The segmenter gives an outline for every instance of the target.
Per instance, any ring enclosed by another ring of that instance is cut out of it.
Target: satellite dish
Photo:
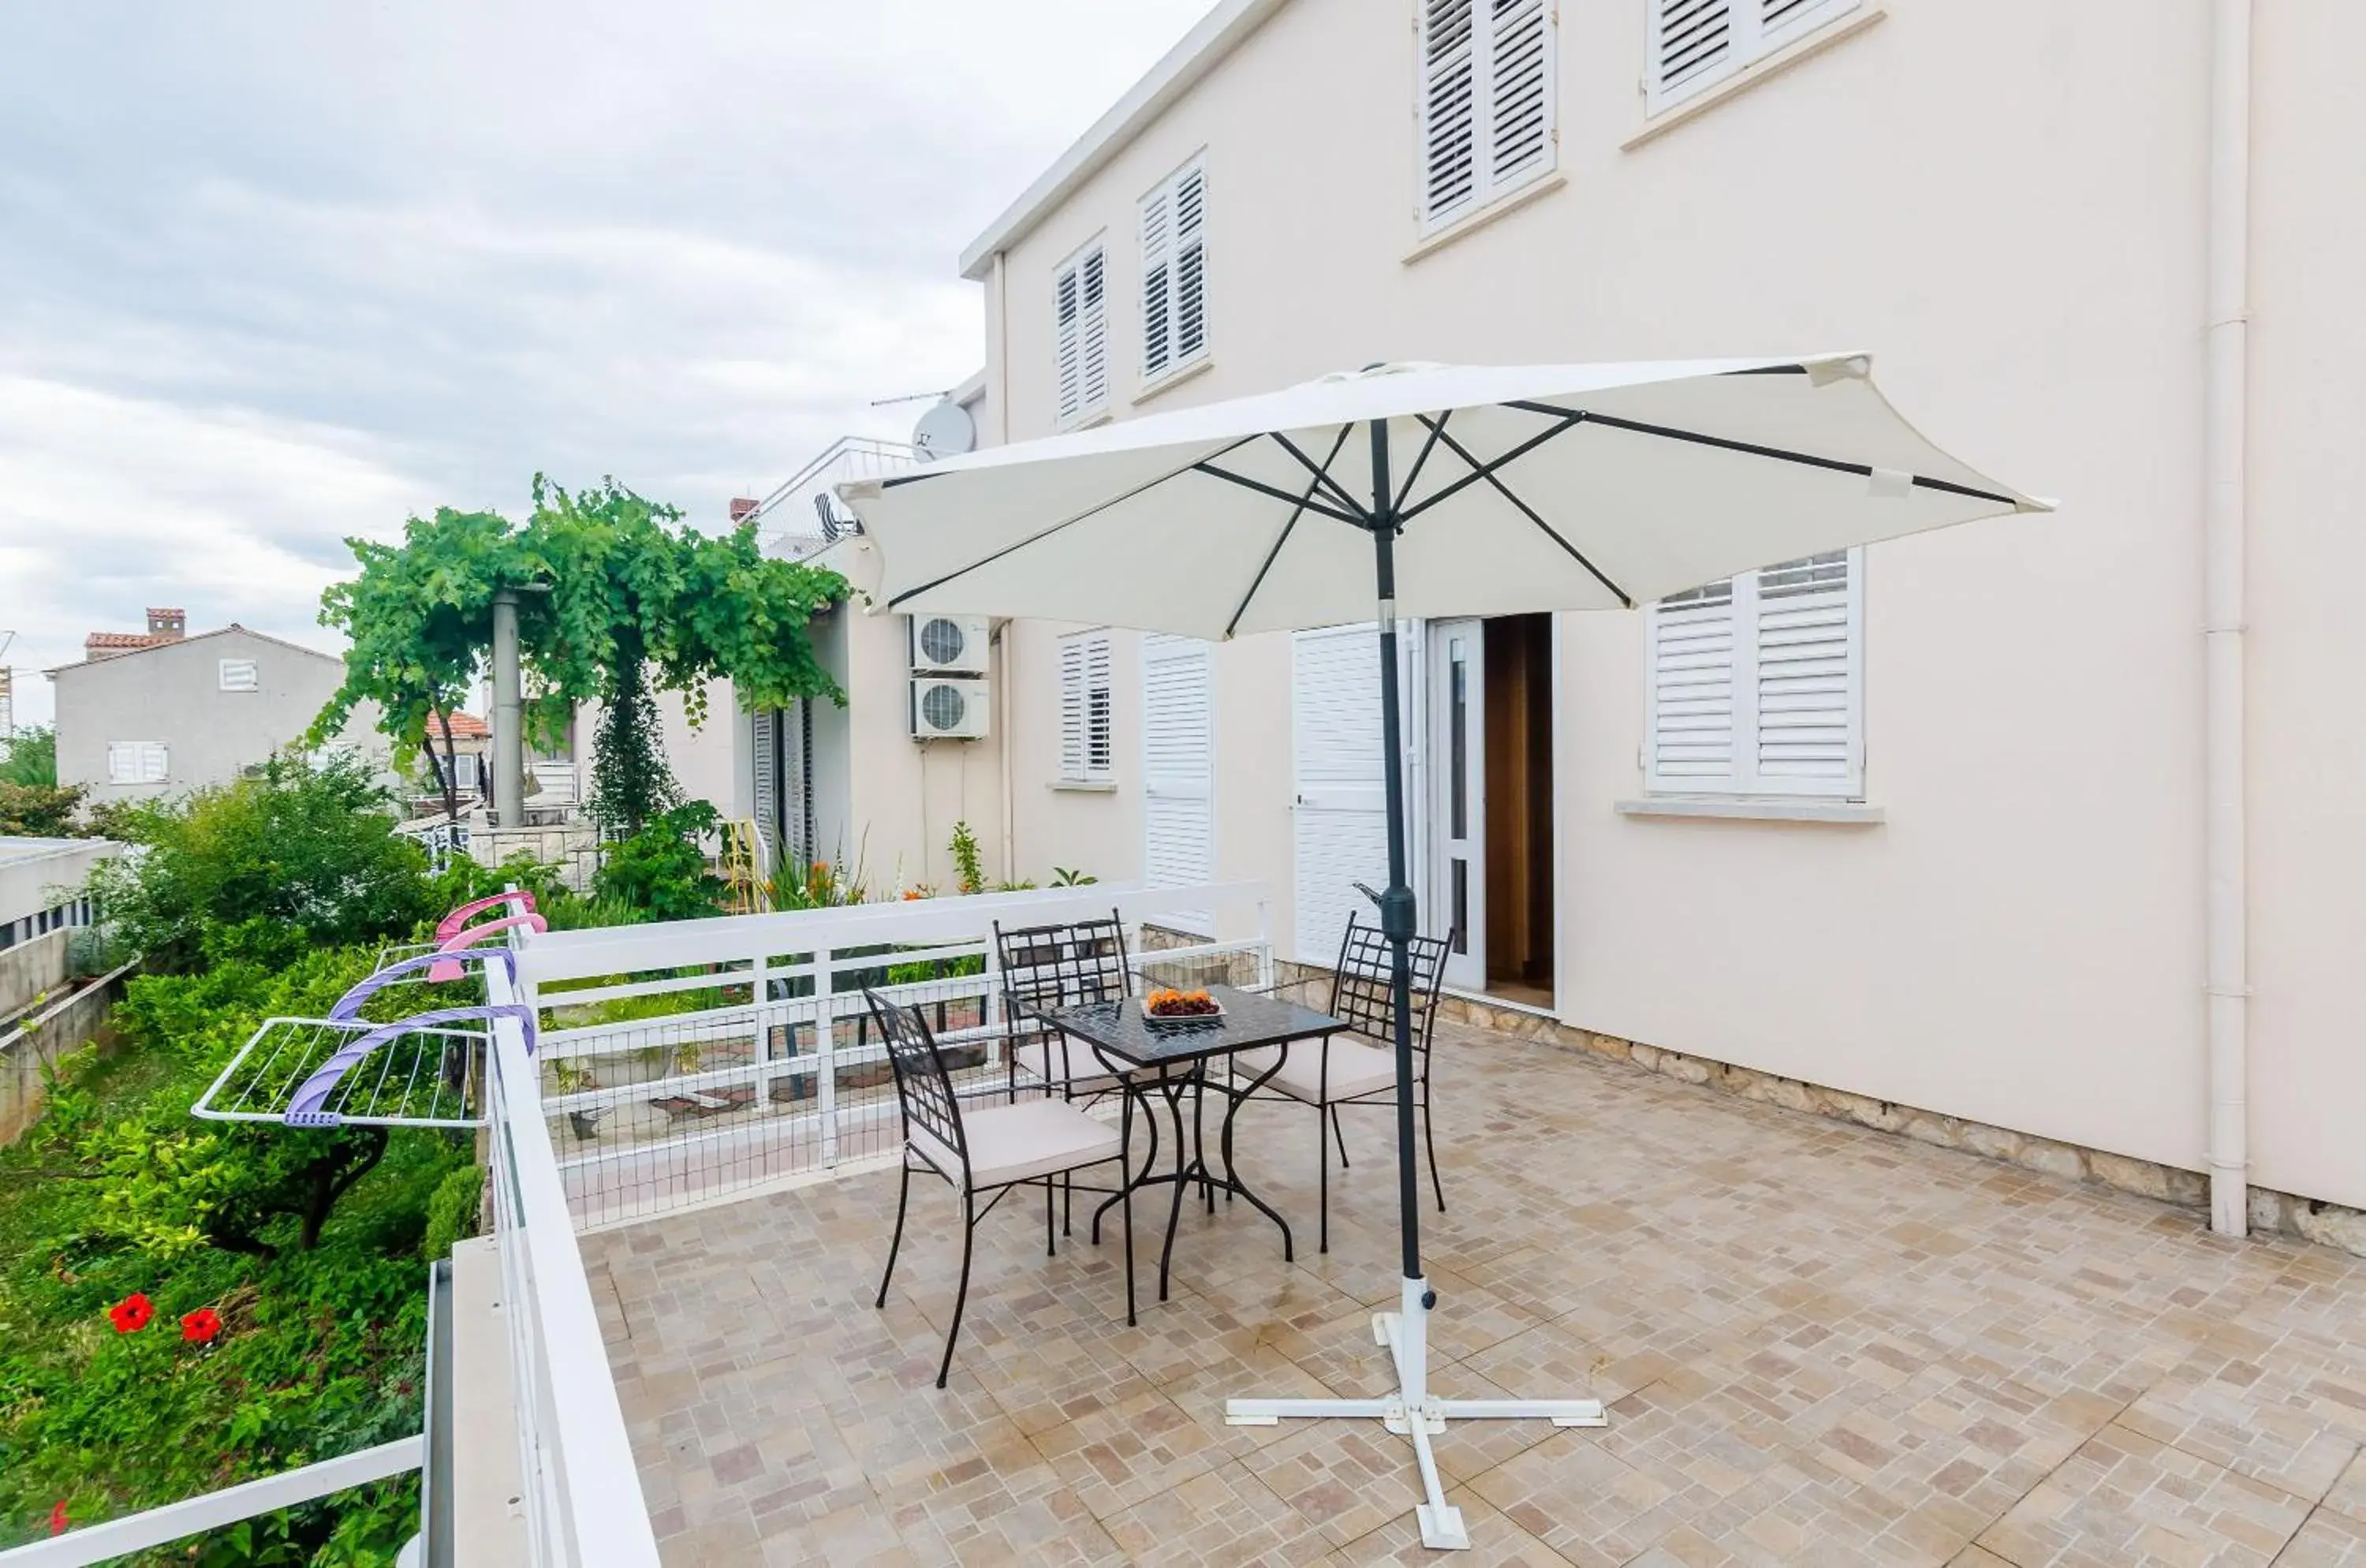
[[[924,461],[969,453],[975,448],[976,437],[975,423],[966,409],[948,397],[930,407],[919,419],[914,430],[912,443]]]

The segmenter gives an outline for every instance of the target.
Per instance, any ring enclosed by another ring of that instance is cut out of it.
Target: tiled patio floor
[[[1500,1035],[1444,1029],[1439,1131],[1451,1214],[1425,1217],[1442,1394],[1594,1395],[1613,1402],[1606,1430],[1465,1423],[1439,1440],[1439,1456],[1476,1546],[1461,1562],[1687,1565],[2366,1564],[2366,1263],[2295,1244],[2214,1240],[2190,1213],[1752,1103]],[[893,1213],[895,1176],[877,1173],[588,1237],[585,1246],[664,1555],[674,1565],[1000,1562],[1350,1563],[1419,1560],[1411,1450],[1373,1426],[1332,1422],[1226,1428],[1226,1394],[1383,1393],[1390,1381],[1367,1314],[1395,1300],[1394,1186],[1382,1113],[1350,1118],[1351,1172],[1335,1175],[1331,1256],[1313,1256],[1314,1119],[1299,1108],[1257,1107],[1246,1118],[1245,1173],[1301,1224],[1300,1261],[1285,1266],[1275,1230],[1245,1205],[1184,1221],[1175,1297],[1125,1327],[1116,1247],[1075,1242],[1045,1259],[1039,1206],[1019,1194],[988,1222],[952,1387],[930,1388],[955,1277],[959,1220],[946,1190],[915,1184],[915,1220],[886,1312],[870,1306]]]

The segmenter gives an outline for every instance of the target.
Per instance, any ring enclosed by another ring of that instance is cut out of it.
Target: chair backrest
[[[1328,1010],[1356,1032],[1380,1041],[1393,1043],[1392,949],[1380,930],[1351,914],[1336,966]],[[1408,949],[1415,1050],[1427,1051],[1440,996],[1443,970],[1453,939],[1415,936]]]
[[[866,987],[863,996],[885,1042],[904,1116],[909,1128],[923,1132],[952,1151],[966,1171],[968,1157],[962,1117],[950,1076],[919,1007],[897,1008]]]
[[[1121,920],[1114,908],[1110,918],[1006,931],[997,922],[994,929],[1007,1010],[1017,1027],[1019,1009],[1027,1006],[1058,1006],[1121,998],[1132,993],[1132,976]]]

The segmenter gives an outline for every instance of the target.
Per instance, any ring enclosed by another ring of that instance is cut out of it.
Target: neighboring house
[[[2366,7],[2259,7],[2247,56],[2214,34],[2209,0],[1226,0],[982,234],[962,261],[986,302],[982,434],[1002,442],[1279,387],[1382,360],[1538,363],[1871,349],[1884,387],[1954,452],[2064,502],[2058,515],[2003,520],[1781,566],[1628,615],[1533,616],[1418,627],[1409,694],[1424,919],[1463,929],[1453,982],[1606,1034],[2191,1171],[2220,1164],[2281,1191],[2366,1206],[2366,1068],[2351,1003],[2366,840],[2353,784],[2366,757],[2366,630],[2338,589],[2366,567],[2347,434],[2366,423],[2365,227],[2354,216],[2366,126],[2350,64],[2366,53]],[[1192,646],[1112,627],[1011,623],[995,628],[996,726],[954,768],[901,740],[903,671],[853,667],[854,775],[872,840],[937,842],[952,810],[1006,824],[985,840],[997,869],[1080,863],[1106,877],[1270,879],[1283,954],[1322,962],[1380,860],[1373,641],[1362,628]],[[894,649],[893,617],[855,617],[852,630]]]
[[[156,798],[230,781],[301,738],[344,679],[340,659],[232,625],[216,631],[186,637],[180,610],[151,610],[147,634],[90,634],[84,661],[45,671],[54,685],[58,782],[85,787],[93,802]],[[376,732],[376,705],[358,707],[339,740],[384,769],[388,748]]]
[[[422,758],[416,765],[411,784],[414,808],[440,812],[444,807],[439,771],[448,766],[454,776],[453,784],[465,810],[490,792],[490,728],[483,720],[465,712],[455,712],[447,716],[448,723],[431,716],[426,725],[426,739],[435,759],[432,768]]]
[[[120,852],[121,846],[103,840],[0,837],[0,1020],[5,1020],[67,979],[69,932],[91,923],[92,908],[81,891],[93,867]]]

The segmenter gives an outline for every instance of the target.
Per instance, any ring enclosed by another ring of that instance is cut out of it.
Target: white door
[[[1294,955],[1299,962],[1329,965],[1335,963],[1350,913],[1374,924],[1379,913],[1355,885],[1383,888],[1389,874],[1382,762],[1382,718],[1376,626],[1363,625],[1293,634],[1292,681]],[[1409,699],[1412,686],[1403,656],[1416,639],[1401,625],[1400,691]],[[1418,773],[1407,766],[1407,799],[1418,812]]]
[[[1214,880],[1212,789],[1213,778],[1211,649],[1199,639],[1149,634],[1141,645],[1144,680],[1144,881],[1153,887],[1204,885]],[[1205,910],[1162,914],[1154,922],[1213,937],[1211,915]]]
[[[1475,618],[1429,623],[1433,798],[1430,812],[1433,875],[1422,923],[1426,934],[1452,938],[1444,975],[1448,985],[1478,992],[1485,987],[1484,685],[1483,624]]]

